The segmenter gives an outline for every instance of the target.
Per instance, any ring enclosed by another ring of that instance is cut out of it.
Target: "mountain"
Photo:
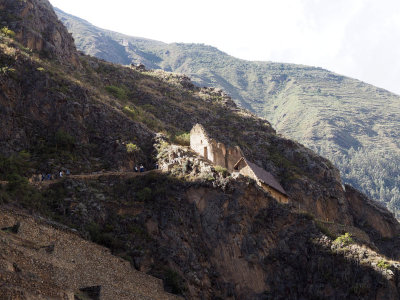
[[[278,132],[298,141],[331,160],[340,170],[344,181],[360,189],[372,198],[383,202],[393,211],[398,213],[400,205],[400,96],[357,80],[336,74],[320,68],[291,64],[267,62],[253,62],[235,58],[213,47],[199,44],[165,43],[147,39],[128,36],[96,27],[85,21],[56,9],[56,13],[74,37],[78,48],[85,53],[112,62],[126,65],[142,63],[150,68],[187,74],[198,86],[218,87],[228,92],[237,104],[268,120]]]
[[[158,70],[147,70],[141,66],[122,66],[77,52],[69,33],[57,20],[47,0],[2,0],[0,47],[0,193],[0,297],[11,299],[225,299],[398,299],[400,294],[398,279],[400,275],[400,225],[392,213],[349,185],[343,185],[338,169],[329,161],[299,143],[277,134],[269,122],[237,106],[227,94],[215,88],[201,88],[193,84],[187,76]],[[246,159],[269,172],[287,193],[290,203],[281,203],[249,177],[230,172],[202,157],[188,147],[189,132],[196,123],[201,123],[219,148],[240,146]],[[31,48],[26,32],[35,36],[35,49]],[[143,164],[147,172],[133,172],[133,166]],[[42,181],[42,174],[47,174],[54,179]],[[162,169],[153,169],[157,163]]]

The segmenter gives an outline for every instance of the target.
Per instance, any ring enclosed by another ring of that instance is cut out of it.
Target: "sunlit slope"
[[[380,88],[318,68],[300,65],[265,62],[252,62],[238,59],[228,55],[213,47],[199,44],[169,44],[147,39],[128,36],[98,28],[83,20],[57,10],[59,17],[73,34],[78,48],[86,53],[109,61],[123,64],[144,63],[147,67],[188,74],[197,85],[219,87],[227,91],[237,103],[261,116],[266,117],[279,132],[304,144],[333,161],[340,169],[345,181],[361,189],[371,197],[388,203],[391,209],[400,209],[400,148],[399,144],[400,126],[400,97]]]

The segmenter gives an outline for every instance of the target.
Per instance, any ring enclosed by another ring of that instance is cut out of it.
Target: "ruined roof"
[[[263,183],[271,187],[276,190],[285,195],[287,195],[286,191],[283,188],[273,175],[264,169],[249,161],[245,158],[243,157],[235,164],[234,168],[243,160],[251,169],[256,177]]]

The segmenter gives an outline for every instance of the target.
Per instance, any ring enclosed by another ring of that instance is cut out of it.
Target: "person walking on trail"
[[[138,172],[138,169],[137,165],[135,165],[134,170],[134,172]]]
[[[69,176],[70,174],[70,170],[68,168],[66,171],[66,175]]]
[[[63,176],[63,171],[60,171],[59,173],[59,177],[62,178]]]
[[[140,171],[141,173],[144,172],[144,167],[141,163],[140,167]]]
[[[159,166],[157,162],[155,165],[155,169],[158,170],[159,168]]]
[[[51,180],[52,178],[51,174],[47,174],[47,180]]]

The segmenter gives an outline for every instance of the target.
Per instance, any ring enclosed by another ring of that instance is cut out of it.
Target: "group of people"
[[[139,173],[145,172],[145,168],[144,168],[143,164],[140,164],[139,168],[136,164],[135,166],[134,169],[135,172],[141,172]]]
[[[70,169],[69,171],[68,169],[64,172],[65,171],[61,171],[57,174],[50,174],[52,173],[45,174],[45,173],[37,175],[33,180],[37,182],[39,180],[43,182],[44,181],[54,180],[60,178],[71,175]],[[138,165],[135,165],[134,170],[134,172],[138,172],[142,173],[146,171],[145,166],[144,168],[143,164]],[[159,166],[157,162],[154,166],[156,168],[154,169],[159,169]],[[40,175],[40,179],[39,177]]]
[[[65,176],[69,176],[71,174],[69,170],[67,169],[64,174],[64,172],[62,171],[59,172],[57,176],[57,174],[49,174],[51,173],[45,174],[43,173],[41,176],[41,181],[54,180],[52,179],[63,178]]]
[[[140,164],[139,168],[137,165],[135,165],[134,170],[134,172],[138,172],[142,173],[145,172],[145,168],[144,168],[143,164]],[[159,167],[158,163],[155,164],[155,169],[158,169]]]

